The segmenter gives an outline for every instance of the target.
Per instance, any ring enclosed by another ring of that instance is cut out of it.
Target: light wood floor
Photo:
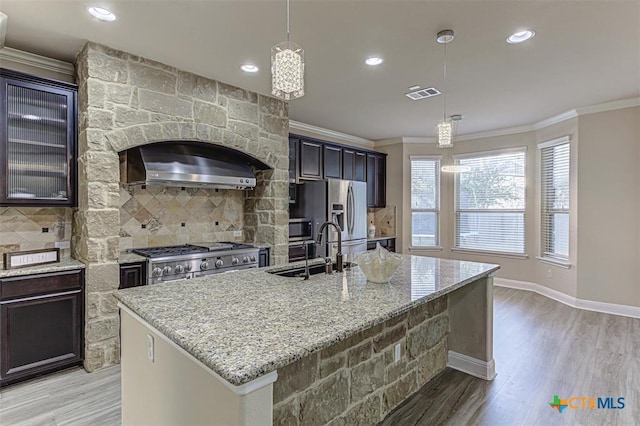
[[[574,309],[530,292],[500,288],[495,288],[494,353],[498,375],[494,382],[488,382],[448,369],[422,389],[386,418],[382,425],[546,425],[640,425],[640,320]],[[120,369],[116,366],[91,374],[79,369],[69,370],[28,382],[11,386],[0,391],[0,425],[120,425]],[[562,398],[577,396],[595,397],[602,396],[625,397],[626,407],[621,410],[566,410],[561,414],[548,405],[556,393]]]

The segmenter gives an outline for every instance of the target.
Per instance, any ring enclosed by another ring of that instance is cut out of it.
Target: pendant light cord
[[[287,0],[287,42],[290,42],[290,4],[289,0]]]
[[[443,74],[444,80],[443,78],[444,90],[443,96],[444,104],[444,115],[443,119],[445,122],[447,118],[446,115],[447,101],[446,103],[447,87],[446,83],[447,79],[447,47],[447,43],[444,43],[444,59]]]

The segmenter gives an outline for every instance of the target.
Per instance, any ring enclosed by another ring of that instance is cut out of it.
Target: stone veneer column
[[[287,261],[288,219],[288,106],[285,102],[179,70],[169,66],[90,42],[84,46],[76,60],[77,80],[79,88],[78,210],[75,215],[72,242],[74,256],[87,264],[86,289],[85,368],[89,371],[119,363],[119,316],[113,293],[119,283],[119,152],[138,145],[169,140],[201,141],[230,147],[246,153],[260,160],[273,169],[257,173],[258,184],[254,191],[247,191],[245,202],[245,240],[254,243],[268,243],[272,245],[272,261],[277,264]]]

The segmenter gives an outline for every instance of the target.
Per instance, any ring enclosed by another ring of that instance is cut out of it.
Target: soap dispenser
[[[371,221],[369,226],[368,227],[368,239],[372,239],[375,238],[375,232],[376,228],[372,221]]]

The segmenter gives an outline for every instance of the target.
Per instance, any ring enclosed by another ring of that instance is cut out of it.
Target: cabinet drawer
[[[15,277],[7,278],[0,280],[0,299],[4,300],[19,297],[63,291],[67,290],[78,289],[82,287],[82,270],[74,270],[70,271],[63,271],[54,273]]]

